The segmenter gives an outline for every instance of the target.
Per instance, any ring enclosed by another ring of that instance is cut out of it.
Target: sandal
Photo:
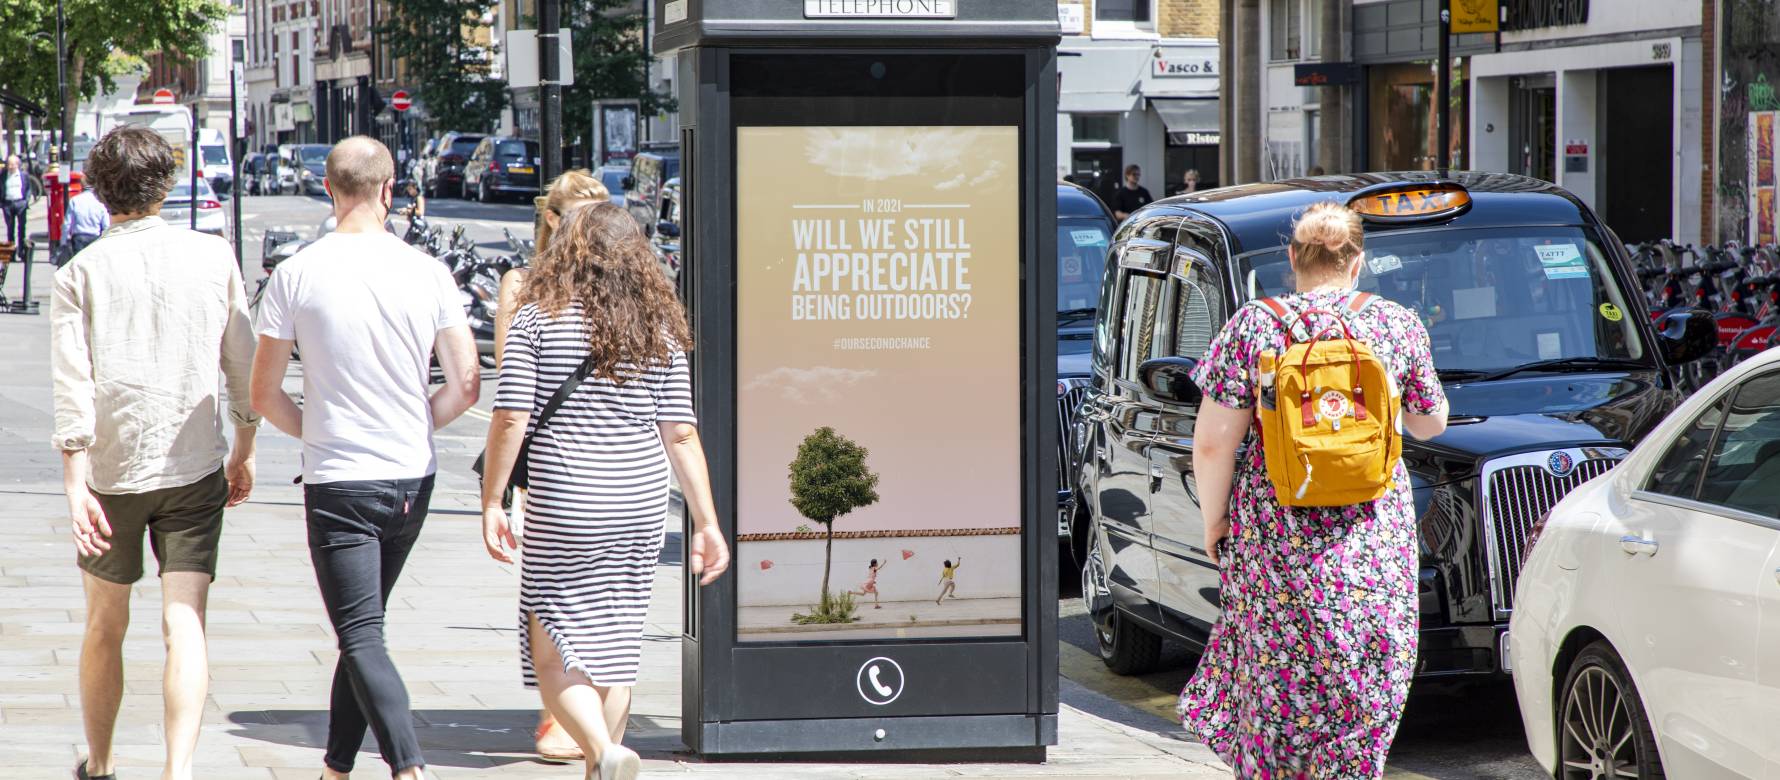
[[[87,770],[88,759],[83,759],[73,772],[73,776],[78,780],[116,780],[116,773],[103,775],[90,775]]]
[[[566,746],[558,745],[546,745],[545,738],[554,733],[566,739],[567,735],[553,719],[552,719],[549,723],[539,726],[534,735],[536,752],[543,760],[564,762],[585,760],[583,750],[570,739]]]

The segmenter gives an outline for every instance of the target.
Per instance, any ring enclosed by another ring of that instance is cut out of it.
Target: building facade
[[[246,54],[246,27],[245,0],[229,0],[229,15],[207,37],[207,54],[197,59],[165,56],[157,52],[144,57],[146,70],[136,84],[135,102],[149,102],[155,90],[166,88],[171,91],[181,105],[196,106],[199,126],[228,132],[231,107],[231,70],[233,62],[244,61]]]
[[[1072,0],[1059,3],[1059,19],[1064,34],[1059,50],[1058,175],[1089,187],[1107,198],[1129,164],[1143,170],[1143,185],[1158,197],[1181,191],[1186,172],[1195,170],[1201,189],[1218,185],[1218,150],[1222,139],[1219,123],[1219,86],[1222,70],[1218,41],[1219,16],[1217,0]]]

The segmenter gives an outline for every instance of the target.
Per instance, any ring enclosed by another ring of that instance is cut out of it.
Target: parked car
[[[1780,776],[1780,538],[1780,352],[1769,350],[1737,366],[1693,395],[1615,469],[1569,493],[1535,529],[1517,590],[1509,633],[1514,683],[1531,753],[1556,777],[1667,777],[1705,780]],[[1572,449],[1531,465],[1552,470],[1587,456]]]
[[[332,147],[325,144],[299,144],[292,147],[292,161],[297,183],[295,193],[305,195],[325,195],[325,160]]]
[[[1219,614],[1220,578],[1206,551],[1191,468],[1193,426],[1202,396],[1189,375],[1237,305],[1290,290],[1285,241],[1293,216],[1318,200],[1349,203],[1366,218],[1366,252],[1358,287],[1397,302],[1427,321],[1433,357],[1450,402],[1449,431],[1431,441],[1404,440],[1402,453],[1420,522],[1418,676],[1453,681],[1505,680],[1505,642],[1519,570],[1518,553],[1534,522],[1570,490],[1616,465],[1681,399],[1675,367],[1709,353],[1717,339],[1708,313],[1679,318],[1660,335],[1651,323],[1626,250],[1576,196],[1544,181],[1504,174],[1409,172],[1319,177],[1231,187],[1165,199],[1134,212],[1115,234],[1098,306],[1089,389],[1078,433],[1081,468],[1072,476],[1083,507],[1071,531],[1087,534],[1082,594],[1097,627],[1102,659],[1118,673],[1136,673],[1154,666],[1163,638],[1201,647]]]
[[[540,193],[538,168],[540,153],[539,142],[519,138],[491,136],[483,139],[472,152],[463,170],[463,187],[466,192],[475,191],[477,201],[486,203],[498,195],[515,195],[523,197],[535,197]]]
[[[197,213],[195,227],[196,231],[229,238],[229,224],[226,210],[207,180],[201,179],[196,180],[196,196],[188,173],[186,178],[178,181],[170,191],[161,209],[160,217],[171,226],[191,226],[191,210],[196,207]]]
[[[678,177],[680,165],[678,149],[643,151],[633,158],[631,171],[621,182],[622,188],[626,193],[626,207],[647,235],[652,237],[660,220],[662,189],[668,180]]]
[[[624,184],[631,171],[628,167],[622,167],[608,164],[596,170],[596,176],[607,189],[612,203],[621,207],[626,207],[626,189]]]
[[[213,128],[200,128],[198,135],[200,158],[199,175],[209,181],[214,191],[221,196],[231,196],[233,192],[233,166],[226,138],[221,130]]]
[[[1072,535],[1072,526],[1083,510],[1074,491],[1078,452],[1075,439],[1079,410],[1092,382],[1092,334],[1108,248],[1116,223],[1106,205],[1088,189],[1066,181],[1057,182],[1057,363],[1058,467],[1058,539],[1062,546],[1060,572],[1067,580],[1079,576],[1079,567],[1071,567],[1067,562],[1083,558],[1087,534]]]
[[[272,191],[276,180],[272,163],[275,158],[262,153],[252,153],[245,158],[241,165],[243,188],[246,194],[256,196],[267,194]]]
[[[667,181],[663,186],[660,200],[662,204],[652,243],[664,271],[672,277],[678,277],[682,267],[683,194],[680,181],[677,177]]]
[[[460,198],[465,196],[464,168],[473,152],[486,136],[480,134],[451,131],[440,137],[428,162],[426,179],[428,194],[433,197],[443,197],[448,193]]]

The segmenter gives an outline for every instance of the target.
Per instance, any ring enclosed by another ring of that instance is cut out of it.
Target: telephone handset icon
[[[872,664],[869,668],[868,674],[870,679],[871,684],[879,696],[888,697],[894,692],[894,689],[880,682],[880,667],[876,664]]]

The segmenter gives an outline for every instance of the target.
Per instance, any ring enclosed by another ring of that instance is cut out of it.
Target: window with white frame
[[[1324,0],[1304,0],[1306,7],[1304,17],[1306,21],[1303,27],[1304,50],[1309,59],[1321,59],[1321,45],[1323,28],[1324,8]]]
[[[1096,22],[1119,22],[1147,26],[1152,22],[1153,16],[1151,6],[1152,0],[1098,0],[1094,5],[1094,18]]]
[[[1304,0],[1269,0],[1269,59],[1273,61],[1284,61],[1297,60],[1303,57],[1304,19]],[[1309,0],[1314,4],[1320,0]]]

